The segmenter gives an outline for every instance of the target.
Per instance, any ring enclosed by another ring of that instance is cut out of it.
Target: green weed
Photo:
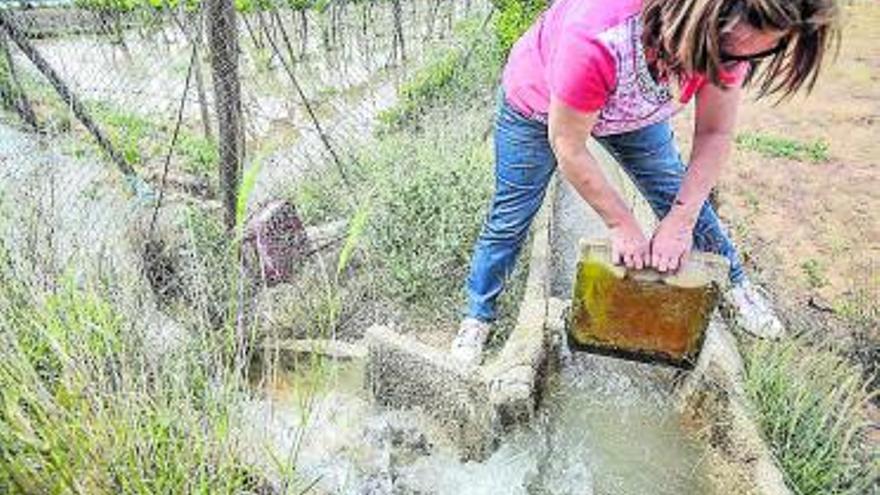
[[[498,18],[495,22],[495,32],[504,54],[506,54],[523,33],[532,25],[537,17],[550,3],[546,0],[492,0],[498,12]]]
[[[450,49],[435,55],[432,61],[416,72],[415,76],[401,87],[399,94],[400,103],[380,114],[379,119],[383,125],[401,127],[405,125],[427,105],[431,103],[442,94],[443,89],[449,84],[462,61],[463,53],[457,49]]]
[[[100,274],[84,274],[39,286],[27,284],[4,243],[0,241],[0,493],[21,494],[39,493],[140,494],[167,493],[263,493],[270,489],[265,475],[241,457],[242,440],[235,426],[241,419],[240,404],[252,393],[247,373],[254,326],[240,317],[246,309],[237,242],[215,216],[194,207],[186,211],[182,228],[186,234],[177,249],[180,257],[185,300],[174,316],[184,334],[165,336],[180,340],[162,355],[145,331],[144,315],[118,301],[118,280],[104,280]],[[295,464],[285,453],[285,467],[273,479],[281,484],[282,491],[300,492]],[[240,225],[257,167],[251,168],[242,180],[237,216]],[[324,372],[320,361],[299,372],[305,381]],[[314,381],[301,395],[306,403],[322,382]],[[334,308],[323,306],[317,309],[333,313]],[[357,241],[349,242],[351,252]]]
[[[490,129],[495,100],[491,96],[501,68],[497,42],[491,33],[473,50],[467,71],[450,66],[454,52],[442,51],[404,87],[409,88],[398,106],[385,116],[387,127],[347,165],[354,191],[344,188],[338,175],[322,168],[306,176],[290,194],[307,224],[313,224],[355,216],[354,204],[370,204],[370,212],[364,226],[360,248],[363,274],[350,281],[352,285],[363,284],[375,304],[391,307],[411,324],[436,326],[437,322],[452,323],[459,317],[464,301],[463,289],[474,244],[493,190],[492,149],[484,137]],[[520,267],[514,274],[501,304],[506,316],[512,316],[525,271]],[[464,35],[470,35],[479,25],[462,27]]]
[[[785,158],[800,161],[809,161],[815,163],[820,163],[829,161],[828,145],[825,141],[819,140],[806,143],[792,139],[751,132],[744,132],[737,135],[735,141],[740,148],[756,152],[762,155],[775,158]]]
[[[808,284],[813,288],[819,288],[826,285],[827,281],[824,275],[824,269],[817,259],[808,259],[800,265],[807,279]]]
[[[833,348],[806,344],[797,340],[783,343],[758,342],[745,355],[745,384],[747,392],[756,409],[758,422],[782,468],[787,483],[798,495],[862,495],[878,492],[876,482],[880,473],[880,453],[875,445],[867,444],[863,435],[869,424],[865,409],[872,397],[861,369],[837,354]]]
[[[126,163],[130,165],[140,165],[150,156],[159,151],[155,142],[147,150],[145,144],[149,141],[155,141],[157,128],[148,119],[132,113],[121,111],[105,104],[96,104],[93,110],[95,117],[106,129],[109,139],[122,155]]]
[[[182,159],[182,168],[188,173],[200,176],[213,176],[216,171],[217,164],[219,161],[219,153],[217,145],[211,141],[203,137],[194,135],[189,132],[181,132],[178,139],[177,146],[177,153]]]
[[[428,61],[401,87],[398,103],[379,114],[380,132],[416,130],[423,124],[425,114],[442,107],[463,108],[463,103],[472,102],[496,83],[504,58],[501,45],[490,33],[484,32],[479,21],[473,19],[459,24],[456,29],[460,41],[456,47],[440,50],[432,53]]]
[[[235,441],[229,423],[242,383],[214,360],[203,360],[214,346],[206,340],[176,356],[174,364],[158,365],[151,360],[127,316],[115,311],[110,299],[97,287],[74,285],[70,279],[55,293],[39,293],[5,279],[0,298],[0,404],[0,491],[7,493],[240,493],[261,488],[265,481],[236,457]]]

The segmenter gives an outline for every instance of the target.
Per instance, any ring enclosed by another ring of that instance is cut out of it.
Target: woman
[[[495,303],[511,270],[556,167],[609,227],[614,261],[634,270],[650,266],[662,272],[675,271],[684,263],[690,248],[722,254],[729,259],[731,287],[724,296],[734,309],[739,326],[754,335],[775,338],[782,334],[782,326],[766,300],[748,280],[736,251],[707,200],[728,155],[743,84],[758,84],[761,97],[772,94],[791,95],[801,88],[812,88],[826,51],[837,38],[835,0],[557,0],[514,45],[504,71],[495,126],[496,188],[491,208],[475,248],[467,284],[469,307],[452,347],[453,356],[470,363],[478,362],[496,312]],[[623,165],[661,220],[652,235],[646,236],[620,196],[609,184],[584,143],[591,135]],[[669,123],[670,117],[692,99],[696,101],[693,146],[688,167],[680,159]]]

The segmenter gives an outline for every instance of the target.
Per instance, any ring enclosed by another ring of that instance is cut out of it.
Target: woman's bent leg
[[[467,315],[485,322],[496,319],[496,299],[502,291],[506,280],[513,268],[534,216],[542,204],[546,189],[556,165],[554,156],[548,141],[546,124],[528,119],[518,113],[502,100],[496,117],[495,128],[495,192],[473,254],[470,273],[467,281],[468,303]]]

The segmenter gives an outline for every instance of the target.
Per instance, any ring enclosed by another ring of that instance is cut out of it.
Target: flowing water
[[[325,387],[318,389],[312,403],[304,399],[314,380],[294,371],[281,376],[269,389],[269,399],[248,405],[252,433],[279,452],[290,452],[297,439],[302,441],[295,464],[301,477],[319,480],[316,487],[324,493],[374,493],[499,494],[583,494],[587,495],[700,494],[712,492],[701,466],[702,448],[682,425],[669,390],[673,370],[580,353],[564,356],[559,373],[552,381],[535,420],[503,438],[497,450],[483,462],[464,461],[436,424],[416,412],[386,411],[372,405],[364,390],[362,368],[356,363],[324,366]]]
[[[312,382],[296,372],[283,375],[270,390],[269,399],[250,404],[247,412],[252,424],[261,426],[251,432],[280,450],[289,449],[290,431],[305,431],[298,460],[292,461],[308,479],[319,479],[316,487],[327,493],[361,494],[372,493],[463,495],[536,494],[623,495],[706,494],[714,492],[704,461],[705,445],[698,442],[677,410],[673,390],[678,370],[583,353],[572,353],[562,348],[557,373],[551,378],[536,417],[527,425],[505,436],[495,452],[482,462],[462,461],[457,451],[438,426],[416,412],[382,411],[372,404],[365,391],[361,366],[353,363],[323,367],[327,381],[305,422],[301,396],[289,390]],[[577,255],[577,238],[602,236],[602,224],[566,184],[559,184],[551,229],[553,295],[565,298],[572,284]]]

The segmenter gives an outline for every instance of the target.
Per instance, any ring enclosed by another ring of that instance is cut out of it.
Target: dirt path
[[[880,183],[880,66],[880,3],[864,1],[845,7],[843,41],[839,57],[828,64],[811,96],[800,96],[776,106],[772,100],[754,102],[753,93],[743,106],[739,120],[739,141],[719,184],[720,214],[727,220],[753,274],[770,287],[793,331],[855,336],[854,343],[866,363],[880,359],[880,335],[878,305],[880,298],[880,218],[880,196],[876,192]],[[680,136],[687,139],[692,120],[688,118],[677,121]]]

